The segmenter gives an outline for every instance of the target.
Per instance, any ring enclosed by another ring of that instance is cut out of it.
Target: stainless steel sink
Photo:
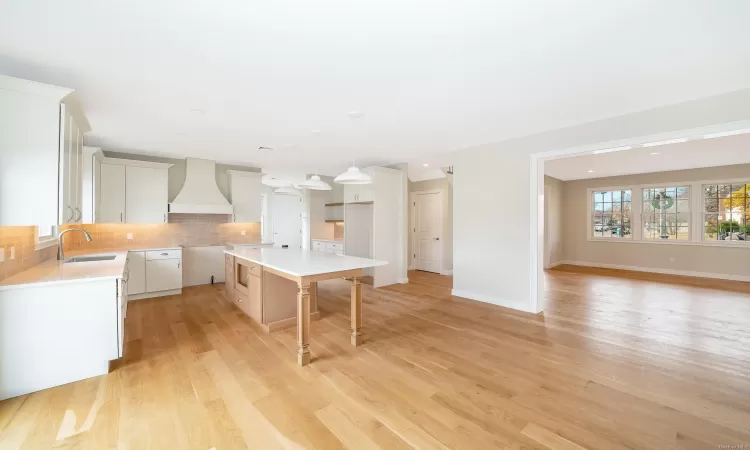
[[[88,262],[101,261],[105,261],[114,260],[116,257],[116,255],[100,255],[98,256],[88,256],[74,257],[67,260],[66,263]]]

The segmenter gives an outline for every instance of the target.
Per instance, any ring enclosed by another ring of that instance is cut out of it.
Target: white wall
[[[466,149],[453,153],[454,173],[454,294],[460,296],[538,313],[544,306],[531,291],[538,288],[538,266],[532,263],[532,254],[539,256],[536,218],[539,205],[537,189],[543,185],[539,170],[535,170],[532,184],[531,154],[575,148],[602,143],[611,144],[634,138],[647,139],[661,133],[688,130],[699,127],[750,119],[750,89],[726,94],[552,131],[506,141]]]
[[[564,184],[561,180],[545,175],[544,180],[545,189],[544,196],[545,209],[544,248],[544,267],[548,268],[553,266],[564,259],[563,252],[563,223],[564,213],[563,194]]]

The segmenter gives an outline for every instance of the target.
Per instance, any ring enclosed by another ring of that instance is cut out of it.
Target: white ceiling
[[[750,133],[741,135],[699,140],[652,147],[646,147],[608,153],[596,154],[545,161],[544,166],[545,174],[565,181],[644,173],[660,172],[665,171],[750,163]]]
[[[191,2],[180,0],[21,0],[0,2],[0,73],[74,88],[93,127],[87,143],[112,150],[175,157],[205,157],[228,163],[290,168],[335,175],[346,167],[356,146],[359,165],[425,160],[434,154],[750,87],[750,3],[746,0],[633,0],[627,1],[575,0],[465,0],[461,1],[407,0],[282,0],[266,1],[222,0]],[[366,116],[353,125],[346,112],[362,111]],[[259,146],[275,147],[274,152],[257,152]]]

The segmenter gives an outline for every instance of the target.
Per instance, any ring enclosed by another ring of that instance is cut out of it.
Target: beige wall
[[[750,276],[750,245],[735,248],[686,245],[673,245],[646,243],[600,242],[588,241],[587,236],[588,207],[587,188],[650,184],[674,182],[687,182],[741,178],[750,178],[750,164],[739,165],[602,178],[563,182],[563,259],[567,261],[605,265],[615,265],[736,276]]]
[[[56,258],[57,254],[57,244],[40,250],[36,250],[37,226],[11,226],[9,227],[0,227],[0,248],[4,249],[4,262],[0,263],[0,281],[30,268],[45,261]],[[11,260],[10,253],[13,247],[15,258]]]
[[[563,218],[562,212],[563,208],[563,181],[549,176],[545,176],[545,190],[544,194],[545,206],[545,225],[544,230],[545,236],[544,267],[548,268],[563,260],[563,240],[562,236]]]
[[[443,253],[442,268],[443,272],[452,271],[453,265],[453,188],[446,177],[439,179],[429,180],[418,182],[409,182],[409,193],[439,189],[443,189],[444,193],[443,200]],[[409,222],[408,243],[410,267],[413,266],[413,224],[412,209],[410,206],[408,212]],[[409,196],[409,205],[411,205],[411,196]]]

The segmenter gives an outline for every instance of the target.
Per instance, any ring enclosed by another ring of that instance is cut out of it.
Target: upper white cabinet
[[[125,190],[126,180],[126,166],[122,165],[108,164],[100,164],[99,200],[96,221],[97,223],[125,223],[126,194]]]
[[[81,171],[83,135],[91,128],[71,95],[73,90],[0,75],[0,226],[54,225],[80,222],[82,199]]]
[[[372,202],[374,199],[373,189],[374,190],[373,184],[359,185],[354,185],[348,184],[344,186],[344,203],[357,203]],[[373,177],[373,169],[367,168],[362,171]]]
[[[261,222],[261,173],[229,170],[230,183],[231,201],[234,211],[233,218],[233,222],[244,223]]]
[[[168,219],[168,170],[171,164],[109,158],[104,158],[101,163],[100,176],[96,210],[98,223],[165,223]]]

